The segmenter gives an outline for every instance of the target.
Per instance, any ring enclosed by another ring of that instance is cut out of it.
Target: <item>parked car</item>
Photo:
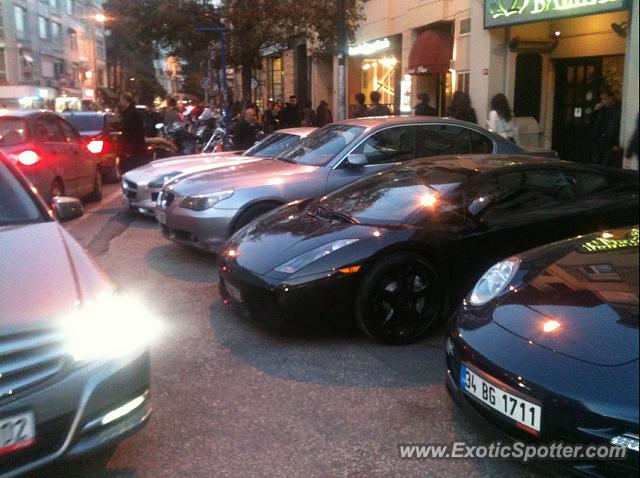
[[[61,458],[72,458],[102,452],[146,424],[151,412],[149,393],[149,358],[145,343],[151,335],[153,322],[143,306],[133,299],[117,294],[113,284],[58,222],[15,167],[0,155],[0,317],[0,477],[14,477]],[[58,197],[54,201],[54,211],[61,221],[82,215],[82,205],[78,199]]]
[[[253,161],[276,155],[297,143],[316,128],[305,127],[280,130],[269,135],[245,152],[241,151],[173,157],[167,159],[154,161],[147,165],[135,169],[125,174],[122,182],[123,202],[125,208],[147,215],[154,216],[157,197],[165,183],[181,175],[185,176],[193,173],[234,166],[242,162]]]
[[[464,302],[451,325],[446,343],[447,387],[455,401],[471,414],[493,424],[503,437],[534,443],[561,442],[586,445],[617,445],[625,448],[627,456],[622,460],[592,460],[581,458],[556,463],[576,473],[588,476],[638,476],[639,391],[638,226],[596,233],[545,246],[505,259],[491,267],[478,282]]]
[[[168,183],[156,213],[165,236],[177,242],[214,252],[231,234],[262,214],[292,200],[320,196],[369,175],[383,171],[415,158],[447,154],[492,153],[529,154],[509,141],[476,125],[451,119],[422,117],[383,117],[354,119],[328,125],[307,136],[300,144],[269,160],[238,165],[234,170],[224,169],[197,174]]]
[[[306,320],[324,321],[353,316],[361,330],[372,339],[389,343],[403,343],[415,340],[442,321],[488,267],[499,259],[535,246],[606,227],[637,223],[639,186],[636,172],[519,156],[481,156],[445,157],[419,160],[360,181],[319,199],[292,203],[249,225],[231,238],[219,255],[220,288],[222,295],[243,315],[275,325],[291,324]]]
[[[119,139],[121,134],[119,116],[109,112],[68,112],[61,115],[76,128],[85,140],[88,150],[99,158],[100,169],[106,182],[120,182],[123,172],[130,169],[130,165],[124,164]],[[161,138],[146,138],[146,158],[144,162],[160,159],[175,155],[176,147],[171,142]]]
[[[80,135],[70,124],[57,114],[48,111],[34,110],[1,110],[0,115],[0,150],[36,187],[46,202],[51,203],[54,197],[65,195],[99,201],[102,196],[102,177],[97,157],[90,153]]]

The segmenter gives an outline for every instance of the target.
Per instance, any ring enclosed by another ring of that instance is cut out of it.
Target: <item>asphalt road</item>
[[[276,335],[238,319],[224,306],[218,292],[214,257],[171,244],[162,237],[153,219],[132,216],[121,209],[119,191],[114,185],[106,187],[103,202],[88,206],[84,217],[67,224],[68,230],[87,248],[121,288],[139,295],[161,317],[165,325],[164,333],[152,349],[152,397],[154,412],[148,427],[120,444],[106,466],[58,466],[46,471],[49,476],[72,477],[332,477],[420,477],[537,476],[535,469],[517,463],[480,459],[437,460],[399,459],[398,444],[442,444],[465,440],[470,445],[488,444],[492,436],[469,422],[450,400],[444,386],[443,331],[438,331],[420,343],[397,348],[372,343],[351,329],[324,333]]]

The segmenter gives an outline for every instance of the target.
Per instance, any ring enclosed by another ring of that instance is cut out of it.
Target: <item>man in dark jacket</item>
[[[620,105],[616,100],[612,92],[608,90],[603,90],[600,94],[600,101],[596,106],[593,115],[593,133],[594,139],[592,155],[592,162],[606,166],[613,166],[614,157],[620,151],[619,144],[619,140],[621,113]]]
[[[381,98],[381,94],[377,91],[372,91],[370,94],[370,99],[372,104],[368,111],[368,116],[374,117],[377,116],[388,116],[392,114],[390,110],[387,106],[380,103]]]
[[[257,113],[255,107],[249,107],[244,110],[243,116],[238,120],[233,129],[234,144],[238,150],[247,150],[253,146],[257,139],[258,128],[257,121]]]
[[[302,122],[302,113],[300,109],[298,104],[298,100],[296,95],[292,95],[289,97],[289,101],[284,108],[280,111],[279,116],[280,128],[287,128],[300,127]]]
[[[417,104],[415,108],[415,115],[422,116],[438,116],[437,109],[430,105],[430,96],[426,93],[422,93],[417,96],[421,103]]]
[[[136,107],[133,95],[129,93],[125,93],[120,97],[119,106],[121,122],[121,128],[120,143],[124,161],[125,169],[132,169],[144,163],[145,147],[144,119]]]

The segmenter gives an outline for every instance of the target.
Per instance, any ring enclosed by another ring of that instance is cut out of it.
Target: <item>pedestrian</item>
[[[316,114],[312,107],[310,100],[305,100],[302,104],[302,109],[301,111],[302,115],[302,119],[301,126],[310,127],[316,125]]]
[[[438,116],[437,109],[433,107],[429,104],[431,99],[427,93],[422,93],[417,96],[420,101],[415,107],[415,115],[424,116]]]
[[[256,108],[252,106],[245,108],[245,109],[241,118],[238,119],[233,128],[233,134],[234,144],[238,150],[247,150],[254,145],[257,139],[258,127],[257,119],[258,119]]]
[[[302,114],[298,104],[298,99],[296,95],[290,95],[289,100],[279,114],[279,120],[281,128],[287,128],[300,127],[302,122]]]
[[[592,160],[593,163],[607,166],[614,166],[614,162],[620,151],[619,142],[621,111],[619,103],[611,90],[605,88],[600,93],[600,102],[595,106],[592,118],[594,143],[593,141]]]
[[[381,95],[378,91],[372,91],[370,94],[370,100],[372,104],[368,111],[368,116],[389,116],[392,114],[388,106],[384,105],[380,103]]]
[[[273,132],[277,129],[277,123],[276,114],[274,110],[275,105],[273,101],[269,100],[267,104],[263,114],[264,120],[263,130],[265,134],[269,134]]]
[[[447,116],[453,118],[471,123],[477,124],[477,117],[474,108],[472,108],[470,96],[466,93],[462,91],[456,91],[453,96],[452,102],[450,106],[447,110]]]
[[[365,103],[366,99],[365,95],[361,91],[355,95],[356,105],[352,109],[350,117],[353,118],[360,118],[368,116],[368,109]]]
[[[333,118],[332,113],[328,106],[328,103],[324,100],[322,100],[319,105],[316,112],[316,125],[319,127],[325,126],[327,124],[333,123]]]
[[[512,117],[512,112],[507,99],[505,95],[501,93],[497,93],[491,100],[491,109],[487,123],[490,130],[511,141],[517,144],[518,142],[518,129]]]
[[[640,115],[637,115],[636,126],[635,130],[632,136],[629,141],[625,156],[624,165],[622,166],[626,169],[638,170],[638,160],[640,156],[639,149],[639,135],[640,119]]]
[[[125,170],[132,169],[143,164],[146,150],[143,117],[136,107],[134,96],[130,93],[125,93],[120,97],[119,104],[119,108],[121,123],[121,133],[119,141],[122,149]]]
[[[178,108],[176,99],[172,97],[167,100],[167,108],[164,115],[164,122],[166,127],[170,128],[174,123],[183,121],[183,116]]]

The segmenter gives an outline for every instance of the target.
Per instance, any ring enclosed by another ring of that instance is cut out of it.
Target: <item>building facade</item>
[[[103,0],[1,0],[0,5],[0,104],[4,107],[67,109],[79,109],[93,107],[99,98],[101,89],[107,85],[103,4]]]

